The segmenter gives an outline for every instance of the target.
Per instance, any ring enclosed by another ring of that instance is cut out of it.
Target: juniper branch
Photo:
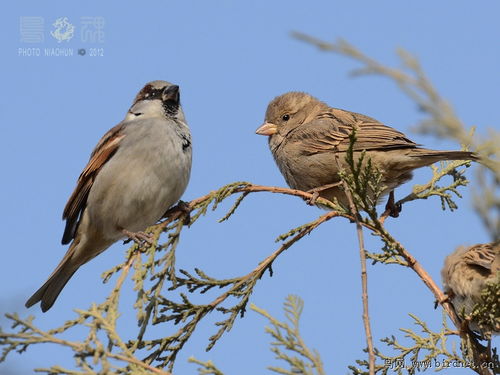
[[[363,152],[357,163],[354,161],[354,145],[356,141],[356,130],[357,124],[349,136],[349,146],[345,157],[350,169],[350,173],[341,172],[342,183],[344,187],[344,191],[348,199],[350,211],[352,212],[355,219],[357,237],[358,239],[360,260],[362,293],[363,321],[367,346],[369,369],[369,375],[375,375],[375,357],[369,312],[368,295],[368,279],[366,265],[366,253],[363,234],[362,219],[359,213],[357,203],[361,205],[365,210],[371,208],[368,204],[364,204],[372,196],[369,185],[363,180],[363,173],[366,172],[371,177],[371,161],[369,160],[365,168],[363,165],[365,155]],[[343,170],[338,154],[338,152],[334,152],[335,160],[339,171]],[[370,203],[374,207],[379,194],[375,194],[375,201]],[[354,202],[360,196],[365,198]],[[380,178],[376,185],[380,185]]]
[[[0,332],[0,346],[5,346],[0,361],[4,361],[9,352],[14,350],[22,352],[32,345],[42,343],[50,343],[68,347],[73,350],[77,367],[82,368],[85,374],[94,375],[102,373],[95,368],[98,364],[110,374],[123,375],[128,374],[132,371],[141,374],[148,374],[169,375],[170,373],[139,360],[128,349],[116,332],[116,322],[118,315],[118,296],[127,275],[140,252],[136,251],[130,255],[127,261],[121,268],[121,274],[113,290],[104,303],[98,306],[94,305],[88,310],[75,310],[80,315],[77,319],[66,322],[62,327],[44,332],[33,324],[33,316],[23,320],[16,314],[6,314],[7,318],[13,322],[13,329],[17,328],[20,332],[9,334]],[[65,340],[56,336],[78,325],[88,325],[89,333],[86,339],[82,342]],[[35,371],[53,374],[75,374],[80,373],[57,366],[53,366],[49,368],[38,369]],[[97,331],[103,331],[108,339],[107,347],[100,342]],[[127,363],[127,367],[118,367],[110,364],[109,359],[113,359]],[[120,351],[114,352],[114,348]]]
[[[223,372],[218,369],[213,362],[209,360],[210,361],[203,362],[191,356],[188,360],[189,362],[197,364],[201,366],[198,370],[198,374],[201,375],[224,375]]]
[[[410,341],[410,345],[406,345],[400,342],[395,336],[387,337],[380,341],[393,349],[397,354],[393,356],[384,355],[378,350],[376,350],[376,356],[384,363],[376,366],[376,374],[385,375],[389,373],[406,374],[414,374],[417,372],[424,371],[432,367],[439,371],[439,369],[454,368],[458,367],[465,368],[471,368],[478,373],[482,367],[487,371],[495,369],[495,362],[477,362],[472,359],[464,359],[459,356],[454,345],[448,343],[448,337],[457,333],[449,329],[446,319],[447,314],[443,313],[442,329],[437,332],[432,331],[425,322],[412,314],[409,315],[413,320],[415,325],[419,326],[420,333],[412,329],[400,329]],[[355,366],[348,366],[354,375],[365,375],[368,373]],[[365,361],[356,361],[358,365],[368,369],[368,363]]]
[[[290,370],[279,367],[272,366],[267,368],[277,373],[291,375],[297,374],[308,375],[312,375],[315,373],[319,375],[325,375],[321,358],[317,352],[310,349],[305,343],[300,333],[299,324],[304,305],[303,301],[299,296],[289,295],[286,299],[284,306],[285,315],[288,321],[282,322],[272,316],[266,311],[252,304],[251,309],[263,316],[271,323],[272,327],[266,327],[266,332],[270,334],[274,340],[271,344],[271,349],[275,354],[277,359],[283,360],[289,364]],[[287,351],[293,354],[289,354],[285,351]]]

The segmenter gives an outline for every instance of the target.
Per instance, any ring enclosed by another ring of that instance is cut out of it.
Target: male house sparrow
[[[345,154],[349,146],[349,135],[356,126],[356,141],[354,145],[354,157],[358,159],[362,151],[366,149],[366,155],[383,175],[382,184],[386,186],[382,195],[392,192],[394,188],[411,179],[413,170],[441,160],[477,160],[475,153],[463,151],[438,151],[421,148],[402,133],[367,116],[360,114],[330,107],[326,104],[303,92],[290,92],[274,98],[268,106],[265,117],[265,123],[256,130],[257,134],[269,136],[269,146],[276,162],[287,183],[291,188],[307,191],[319,191],[320,196],[332,201],[335,197],[342,206],[348,207],[348,200],[341,187],[337,184],[340,180],[337,159],[342,168],[349,169],[345,159]]]
[[[142,231],[159,220],[169,207],[179,200],[187,186],[190,174],[192,157],[191,136],[180,103],[179,86],[163,81],[154,81],[145,85],[136,97],[124,120],[107,132],[101,139],[92,153],[89,162],[79,177],[76,187],[65,207],[62,218],[67,221],[61,244],[71,244],[66,254],[45,283],[26,301],[26,308],[40,301],[43,313],[51,308],[61,291],[78,268],[102,252],[119,239],[126,237],[136,240],[148,238]]]
[[[471,313],[475,304],[481,301],[481,293],[488,283],[498,282],[498,272],[500,272],[500,242],[495,243],[479,244],[468,247],[463,246],[459,247],[451,254],[447,256],[441,274],[445,293],[446,293],[456,312],[460,316],[467,315]],[[473,330],[480,331],[476,322],[472,321],[468,326]],[[493,332],[500,333],[500,326],[488,328]]]

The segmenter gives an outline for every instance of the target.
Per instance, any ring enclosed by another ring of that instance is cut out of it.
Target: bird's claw
[[[445,293],[443,298],[439,299],[436,299],[434,303],[434,309],[437,309],[438,306],[443,304],[446,303],[451,303],[451,301],[453,298],[454,297],[452,292],[450,291],[449,291]]]
[[[388,215],[394,218],[398,217],[402,209],[402,205],[398,202],[395,202],[395,200],[394,191],[390,191],[389,198],[385,208],[387,210],[383,213],[387,212]]]
[[[131,242],[129,241],[133,241],[135,242],[139,245],[146,243],[152,246],[154,242],[154,238],[152,234],[147,233],[140,231],[142,232],[131,232],[127,230],[123,229],[122,233],[128,237],[128,239],[124,240],[124,244]]]
[[[181,211],[182,211],[184,217],[183,222],[184,225],[190,225],[191,221],[191,217],[190,216],[191,210],[188,204],[182,200],[181,199],[177,205],[177,208]]]
[[[399,216],[400,212],[401,214],[402,208],[402,204],[398,202],[397,202],[391,207],[390,216],[394,218],[400,217]]]
[[[311,194],[313,195],[309,198],[304,198],[309,205],[315,205],[317,199],[320,195],[319,193],[325,190],[327,190],[331,188],[339,186],[342,182],[336,182],[338,183],[334,183],[321,186],[309,190],[306,192]]]
[[[188,203],[184,202],[185,201],[180,200],[177,205],[174,206],[168,209],[162,217],[163,218],[167,218],[173,213],[177,211],[181,211],[184,218],[183,224],[185,225],[189,225],[191,223],[191,219],[190,214],[191,210]]]
[[[313,193],[312,191],[312,196],[309,198],[307,198],[305,199],[307,204],[313,206],[316,204],[316,201],[319,196],[319,192],[318,191],[314,191]],[[311,192],[310,190],[309,192]]]
[[[399,202],[395,202],[394,193],[394,191],[391,191],[384,211],[379,220],[382,224],[388,216],[395,218],[399,217],[400,212],[401,214],[402,208],[402,204]]]

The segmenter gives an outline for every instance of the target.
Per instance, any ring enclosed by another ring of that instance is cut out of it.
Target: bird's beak
[[[167,101],[172,101],[177,104],[179,103],[179,86],[176,85],[172,85],[165,88],[162,95],[162,101],[166,102]]]
[[[277,133],[277,127],[275,124],[271,123],[264,123],[263,125],[259,127],[256,131],[256,134],[268,136],[270,136],[276,133]]]

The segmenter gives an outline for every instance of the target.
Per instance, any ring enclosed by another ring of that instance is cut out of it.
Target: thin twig
[[[353,214],[356,225],[356,229],[359,247],[360,262],[361,268],[362,301],[363,309],[363,323],[366,336],[369,364],[369,375],[375,375],[375,357],[372,333],[371,328],[369,312],[368,295],[368,280],[366,264],[366,254],[362,226],[359,217],[359,213],[355,204],[349,187],[346,181],[342,180],[343,187],[348,200],[351,211]],[[339,157],[337,152],[334,152],[334,154],[338,170],[342,170],[342,168]]]
[[[359,223],[359,219],[356,219],[356,228],[359,245],[359,249],[361,269],[362,298],[363,306],[363,321],[366,334],[366,339],[368,351],[369,363],[369,371],[370,375],[375,375],[375,358],[372,333],[370,322],[368,298],[368,281],[366,263],[366,254],[365,250],[363,233],[361,224]],[[352,198],[350,198],[350,204],[352,204]]]
[[[116,359],[140,366],[159,375],[172,375],[171,372],[165,371],[150,365],[134,357],[129,357],[118,354],[110,353],[108,353],[109,356]]]
[[[307,201],[310,201],[314,196],[314,194],[300,190],[288,188],[251,184],[237,188],[232,192],[239,193],[267,192],[294,196],[302,198]],[[182,215],[183,211],[173,206],[166,217],[166,220],[160,223],[163,228]],[[210,197],[212,192],[201,197],[194,199],[187,204],[188,211],[193,211],[199,203],[206,201]],[[336,206],[330,201],[321,197],[317,197],[316,201],[318,205],[324,206],[332,209]],[[334,209],[335,216],[343,217],[351,221],[355,222],[355,217],[347,212],[335,211]],[[374,226],[368,223],[360,222],[360,225],[371,230],[375,230]]]

